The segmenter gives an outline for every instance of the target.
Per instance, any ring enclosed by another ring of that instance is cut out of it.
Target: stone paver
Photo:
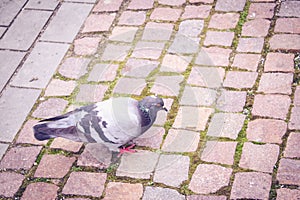
[[[231,51],[231,49],[220,48],[218,47],[213,47],[205,48],[203,47],[197,57],[195,63],[201,65],[221,66],[227,66],[229,63],[229,58]]]
[[[300,162],[299,160],[295,160],[283,158],[280,161],[278,170],[277,175],[277,180],[278,180],[280,184],[297,185],[299,185],[300,183]]]
[[[132,42],[134,39],[136,33],[138,29],[137,27],[127,27],[116,26],[113,30],[111,35],[110,35],[109,39],[113,41],[128,42]]]
[[[129,4],[127,8],[130,9],[134,10],[147,9],[151,9],[153,7],[154,1],[155,0],[150,0],[143,2],[142,2],[138,0],[132,0]]]
[[[274,11],[276,4],[274,3],[251,3],[248,14],[247,18],[251,19],[260,18],[265,18],[269,19],[273,17],[274,13]]]
[[[128,45],[110,44],[108,44],[105,49],[102,55],[102,60],[105,61],[123,61],[125,58],[131,47]]]
[[[292,54],[274,53],[268,53],[266,59],[264,69],[265,72],[274,72],[278,71],[285,72],[294,72],[294,55]]]
[[[281,120],[269,119],[256,119],[254,120],[249,122],[248,125],[246,132],[247,132],[247,139],[251,141],[269,143],[278,143],[278,144],[282,143],[282,136],[286,133],[287,127],[287,123]]]
[[[186,156],[176,155],[161,155],[158,162],[153,178],[154,183],[155,182],[162,183],[175,187],[179,187],[182,182],[188,179],[188,175],[190,159]]]
[[[101,196],[104,189],[104,186],[107,176],[105,173],[101,173],[83,172],[72,172],[64,187],[62,191],[63,194],[81,195],[88,196],[99,197]]]
[[[131,58],[127,60],[126,64],[122,70],[122,72],[121,70],[122,75],[131,77],[146,78],[154,69],[158,67],[159,63],[160,62],[141,59],[139,59]],[[111,67],[110,68],[111,70]]]
[[[239,89],[246,88],[252,88],[255,83],[256,80],[258,75],[256,72],[245,72],[233,71],[229,71],[227,74],[223,84],[224,87],[230,87]]]
[[[115,18],[115,14],[91,14],[86,20],[84,25],[83,32],[89,33],[87,32],[93,32],[108,31],[113,22],[114,18]]]
[[[172,72],[176,72],[181,73],[185,71],[189,64],[192,58],[191,57],[187,57],[170,54],[166,54],[163,59],[160,70],[163,71]]]
[[[114,93],[127,94],[133,94],[140,95],[142,91],[146,85],[146,83],[144,79],[126,78],[121,78],[118,82],[115,88],[114,89]]]
[[[13,197],[14,195],[18,190],[22,183],[24,178],[26,178],[22,175],[14,172],[0,172],[0,195],[6,197]]]
[[[73,157],[66,157],[62,155],[43,155],[42,159],[39,164],[37,169],[34,175],[35,177],[54,178],[62,178],[67,174],[75,160],[75,158]]]
[[[165,188],[155,187],[147,186],[145,189],[145,191],[142,199],[145,200],[159,200],[170,199],[183,200],[185,199],[184,195],[180,194],[175,190],[173,189]]]
[[[216,8],[214,8],[218,11],[242,11],[244,6],[246,2],[246,0],[238,0],[233,2],[229,0],[219,0],[218,2],[217,0]]]
[[[26,2],[27,1],[23,0],[17,1],[19,2],[4,0],[6,1],[1,1],[0,12],[0,24],[6,26],[8,26],[15,17],[18,12],[19,12]]]
[[[235,28],[239,19],[239,14],[237,13],[217,13],[213,14],[208,26],[209,28],[224,29],[228,29]]]
[[[75,152],[75,153],[79,151],[81,149],[82,145],[82,143],[78,142],[76,142],[62,138],[55,138],[51,144],[50,147],[54,149],[61,149],[66,151]]]
[[[31,0],[30,2],[29,0],[25,7],[27,8],[36,9],[54,10],[58,4],[60,2],[58,2],[54,0],[52,0],[40,2],[37,0]]]
[[[275,95],[272,94],[268,95],[256,95],[254,99],[252,114],[258,116],[266,117],[270,117],[282,119],[286,119],[286,116],[288,112],[288,109],[290,105],[290,101],[291,101],[289,97],[284,95]]]
[[[193,54],[197,52],[198,50],[198,39],[194,39],[181,34],[177,34],[173,42],[168,51],[174,54]]]
[[[289,1],[287,2],[283,2],[281,5],[279,12],[279,16],[281,16],[300,17],[300,15],[298,11],[297,13],[297,8],[299,8],[300,4],[298,1]]]
[[[217,191],[221,188],[228,185],[229,184],[229,180],[232,172],[232,169],[223,167],[218,165],[208,164],[202,164],[198,165],[196,170],[193,175],[191,181],[189,185],[189,189],[196,193],[205,194],[213,193]]]
[[[28,185],[23,194],[22,199],[42,200],[44,200],[55,199],[57,195],[57,190],[59,189],[56,185],[47,183],[39,182],[35,182],[37,183],[32,183]]]
[[[264,37],[268,34],[268,30],[270,26],[271,21],[264,19],[254,19],[256,20],[252,20],[245,23],[242,30],[242,35],[245,36],[260,37]]]
[[[150,147],[155,149],[159,149],[160,146],[163,140],[163,137],[165,133],[165,129],[162,127],[152,127],[142,135],[135,139],[134,142],[139,146],[143,146]],[[157,123],[156,121],[155,123]]]
[[[216,107],[221,110],[227,112],[240,112],[242,111],[246,101],[246,92],[239,91],[235,91],[223,90],[220,97],[218,98],[217,105]]]
[[[268,93],[291,94],[291,87],[293,79],[293,74],[289,73],[263,73],[261,77],[258,89],[258,92]]]
[[[192,20],[187,20],[183,21],[180,23],[178,33],[181,34],[182,34],[188,37],[192,37],[194,38],[198,37],[202,30],[203,30],[204,24],[204,20],[200,20],[190,19]]]
[[[292,109],[290,121],[288,125],[289,128],[292,129],[300,129],[300,107],[298,106],[294,107]]]
[[[180,84],[183,80],[183,76],[158,76],[155,81],[153,87],[151,88],[151,92],[167,96],[177,96],[179,93],[180,88]]]
[[[38,146],[33,146],[29,147],[16,147],[12,148],[7,152],[3,158],[0,163],[0,168],[3,169],[12,169],[21,170],[19,169],[29,170],[33,165],[36,159],[42,148]]]
[[[60,74],[68,78],[78,79],[86,73],[87,73],[87,67],[91,59],[72,57],[68,57],[70,58],[65,59],[58,71]]]
[[[118,65],[112,64],[96,64],[93,68],[87,80],[89,81],[93,81],[97,82],[102,81],[113,81],[115,78],[117,74],[117,70],[119,67]]]
[[[275,28],[274,30],[275,32],[290,33],[300,33],[300,29],[299,27],[300,23],[300,19],[298,18],[278,18],[276,22]]]
[[[121,0],[109,1],[109,2],[104,0],[100,0],[95,6],[93,10],[95,12],[97,12],[118,11],[123,1]]]
[[[177,21],[182,11],[181,9],[165,8],[155,8],[151,15],[150,14],[150,19],[154,20],[158,20],[173,21]]]
[[[277,190],[276,189],[277,194],[277,198],[275,198],[279,200],[292,199],[299,199],[300,197],[300,190],[295,189],[281,188]]]
[[[170,23],[164,23],[148,22],[145,27],[142,37],[143,40],[160,40],[164,41],[165,40],[169,40],[172,33],[172,32],[174,25]],[[160,32],[160,34],[157,34],[158,29]],[[147,2],[149,2],[148,0]]]
[[[270,48],[273,49],[284,49],[282,50],[290,49],[295,50],[300,49],[300,44],[296,41],[299,41],[300,39],[300,35],[292,34],[274,34],[276,35],[272,36],[269,42],[270,42]]]
[[[191,87],[187,86],[184,91],[180,103],[181,105],[196,106],[210,106],[215,102],[217,94],[217,91],[216,91],[212,89],[196,87]]]
[[[225,71],[223,68],[207,67],[193,67],[191,71],[190,75],[187,81],[188,84],[192,84],[193,85],[206,87],[211,88],[218,88],[222,85],[223,79],[225,75]]]
[[[33,137],[35,136],[34,135],[32,127],[39,122],[37,121],[39,120],[33,120],[29,119],[23,126],[23,127],[19,133],[17,138],[16,143],[27,144],[43,145],[47,144],[48,141],[47,140],[43,141],[39,141]]]
[[[261,56],[258,54],[242,54],[240,53],[235,55],[234,60],[232,66],[235,67],[242,69],[248,70],[251,71],[257,71],[257,69],[260,59]]]
[[[262,38],[240,38],[239,43],[237,47],[237,51],[240,52],[246,52],[261,53],[263,47],[264,39]]]
[[[97,102],[102,100],[104,96],[106,89],[107,91],[108,86],[99,84],[100,85],[96,85],[82,84],[79,88],[79,92],[76,97],[76,101],[81,102]]]
[[[185,8],[184,12],[182,16],[183,19],[198,18],[207,18],[209,15],[210,11],[212,7],[209,5],[203,5],[197,6],[191,5],[187,5]]]
[[[298,157],[299,159],[300,155],[300,152],[298,148],[297,149],[297,144],[299,144],[300,140],[300,135],[299,133],[292,132],[289,136],[287,142],[286,147],[284,151],[284,157],[289,157],[291,158],[296,157],[294,158]]]
[[[206,36],[204,43],[204,45],[208,46],[211,45],[227,46],[231,46],[233,40],[234,34],[233,32],[225,32],[211,31],[207,31]]]
[[[45,96],[68,96],[72,93],[76,86],[76,82],[74,81],[65,81],[57,79],[52,79],[47,88],[45,92]]]
[[[139,41],[136,46],[133,52],[132,53],[132,57],[139,58],[157,59],[160,57],[164,47],[165,43],[161,42],[153,42]]]
[[[128,200],[140,200],[143,194],[143,185],[141,184],[134,184],[118,182],[109,182],[105,191],[105,197],[102,199],[107,200],[121,199]]]
[[[124,11],[122,15],[120,16],[119,23],[117,24],[124,25],[130,25],[134,26],[141,25],[145,22],[146,14],[146,12],[142,11],[135,12],[133,11]]]
[[[101,40],[103,38],[95,37],[85,37],[77,39],[74,42],[74,53],[78,55],[90,55],[95,54],[97,50],[98,44]]]
[[[235,174],[235,180],[234,180],[231,192],[230,199],[247,199],[245,198],[252,199],[268,199],[269,195],[269,190],[271,186],[272,177],[268,174],[257,172],[242,172]]]
[[[0,160],[1,160],[9,146],[10,145],[6,144],[0,143]]]
[[[62,114],[62,112],[66,107],[68,103],[66,100],[58,98],[51,98],[41,103],[33,113],[32,116],[36,117],[37,118],[47,118]]]
[[[226,196],[221,195],[223,196],[208,195],[189,195],[191,196],[187,196],[187,200],[226,200]]]
[[[248,142],[244,143],[242,155],[239,164],[239,166],[246,169],[250,169],[263,172],[267,172],[272,173],[273,169],[274,166],[278,158],[279,152],[279,146],[272,144],[258,145],[251,143]]]

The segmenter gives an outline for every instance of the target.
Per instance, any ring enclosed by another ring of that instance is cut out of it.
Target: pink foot
[[[133,144],[127,147],[124,147],[120,148],[120,153],[118,155],[119,158],[122,154],[127,153],[134,153],[137,151],[133,149],[131,149],[135,147],[135,144]]]

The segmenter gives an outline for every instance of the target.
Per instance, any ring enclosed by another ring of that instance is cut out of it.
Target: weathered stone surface
[[[29,144],[41,145],[45,145],[48,141],[47,140],[43,141],[38,141],[40,140],[35,139],[33,130],[33,126],[38,123],[38,120],[33,120],[29,119],[24,125],[21,131],[19,132],[18,137],[16,141],[16,143]]]
[[[196,170],[193,175],[191,181],[189,185],[189,189],[196,193],[205,194],[213,193],[217,191],[221,188],[228,185],[229,184],[229,180],[232,172],[232,169],[227,168],[216,165],[208,164],[202,164],[198,165]]]
[[[129,76],[142,78],[146,78],[154,69],[158,67],[159,63],[160,62],[147,60],[141,59],[129,58],[122,70],[121,73],[125,76]]]
[[[183,4],[184,2],[185,4],[185,0],[159,0],[157,1],[161,4],[173,6],[179,6]]]
[[[189,84],[206,87],[211,88],[217,88],[221,87],[225,74],[225,70],[223,68],[207,67],[193,67],[191,71],[190,75],[187,81],[188,85]]]
[[[76,97],[76,101],[81,102],[97,102],[102,100],[106,91],[108,87],[107,85],[103,85],[99,84],[98,85],[82,84],[79,88],[79,92]]]
[[[120,17],[119,20],[118,24],[123,25],[128,25],[137,26],[141,25],[145,22],[146,16],[146,12],[142,11],[135,12],[133,11],[124,11]]]
[[[16,1],[4,0],[5,1],[1,1],[0,6],[0,24],[2,25],[9,26],[11,22],[22,8],[27,1],[23,0],[21,0],[17,2]]]
[[[284,94],[291,94],[292,91],[291,88],[293,80],[293,74],[291,73],[263,73],[261,77],[258,89],[258,92]]]
[[[282,119],[286,119],[286,115],[287,115],[290,104],[291,101],[289,97],[285,95],[256,95],[254,99],[254,102],[252,112],[253,115],[265,117],[270,117]]]
[[[269,20],[263,19],[254,19],[256,20],[247,21],[243,26],[241,35],[242,34],[243,36],[260,37],[265,37],[268,33],[268,32],[270,25],[271,22]]]
[[[21,127],[27,116],[41,92],[40,90],[28,89],[17,88],[7,87],[3,92],[0,98],[0,110],[1,116],[10,116],[0,121],[0,141],[8,142],[12,142],[15,136]]]
[[[289,124],[288,125],[289,129],[300,129],[300,107],[298,106],[296,106],[292,108],[292,111]]]
[[[154,182],[165,183],[163,184],[169,185],[175,187],[179,187],[182,182],[188,179],[189,164],[190,160],[189,157],[185,156],[177,155],[161,155],[159,159],[158,163],[156,167],[153,179]]]
[[[201,65],[220,66],[228,66],[229,62],[229,57],[232,50],[230,49],[221,48],[217,47],[211,47],[207,48],[201,48],[201,49],[195,61],[195,63]]]
[[[7,31],[0,41],[0,48],[12,49],[19,50],[23,50],[25,51],[29,49],[37,37],[44,25],[45,25],[51,14],[52,13],[48,11],[28,10],[22,10],[19,15],[14,21],[14,22]],[[28,31],[24,31],[25,28]]]
[[[187,196],[187,200],[226,200],[226,196],[222,196],[208,195],[189,195],[191,196]]]
[[[296,132],[291,132],[289,136],[287,142],[286,147],[284,151],[284,157],[296,158],[297,156],[299,159],[300,155],[300,151],[298,147],[298,145],[300,142],[300,134]]]
[[[268,199],[269,195],[269,191],[271,186],[272,177],[268,174],[257,172],[242,172],[240,173],[236,173],[231,192],[230,199]]]
[[[0,195],[6,197],[13,197],[14,195],[18,190],[22,183],[24,178],[26,178],[22,175],[14,172],[1,172],[0,175]]]
[[[51,98],[41,103],[33,113],[32,115],[35,117],[40,118],[47,118],[56,116],[62,114],[63,109],[64,110],[68,103],[66,100],[58,98]]]
[[[178,33],[181,34],[182,34],[188,37],[193,37],[197,38],[201,32],[204,26],[204,20],[197,20],[193,19],[191,20],[187,20],[183,21],[180,23]]]
[[[142,37],[143,40],[160,40],[164,41],[165,40],[169,40],[170,37],[172,33],[174,25],[170,23],[161,23],[151,22],[147,22]],[[156,34],[159,30],[160,34]],[[149,2],[148,0],[147,2]]]
[[[239,41],[239,43],[237,47],[237,51],[240,52],[246,52],[261,53],[263,47],[264,39],[262,38],[240,38]]]
[[[104,189],[104,185],[107,177],[107,174],[103,173],[81,172],[72,172],[69,178],[62,191],[63,194],[81,195],[88,196],[99,197],[101,196]]]
[[[290,17],[292,16],[296,17],[300,17],[300,15],[298,11],[298,9],[300,6],[300,2],[298,1],[289,1],[287,2],[282,2],[278,15],[281,16],[286,16]]]
[[[218,98],[217,105],[216,107],[221,110],[227,112],[240,112],[242,111],[246,101],[246,92],[240,91],[235,91],[223,90],[220,97]]]
[[[294,56],[293,54],[275,53],[268,53],[266,59],[264,69],[265,72],[279,72],[277,71],[286,72],[294,72]]]
[[[228,29],[235,28],[239,19],[239,14],[237,13],[217,13],[213,14],[209,23],[209,28],[224,29]]]
[[[37,9],[54,10],[59,3],[55,0],[42,1],[36,0],[29,0],[25,7],[27,8],[36,9]]]
[[[200,138],[200,134],[196,132],[186,130],[182,130],[170,129],[163,145],[162,148],[163,151],[174,152],[193,152],[197,150],[198,145]]]
[[[182,16],[183,19],[198,18],[207,18],[209,15],[210,11],[212,7],[213,6],[207,5],[197,5],[199,6],[191,5],[187,5],[185,8],[184,12]]]
[[[67,151],[73,152],[75,153],[79,151],[83,144],[79,142],[75,142],[67,139],[61,138],[55,138],[52,143],[51,142],[50,148],[59,149],[61,149]]]
[[[108,31],[114,20],[115,16],[114,12],[113,14],[91,14],[86,20],[82,32],[86,33],[89,32],[99,32]]]
[[[117,71],[119,67],[119,65],[113,64],[96,64],[93,68],[89,75],[89,76],[87,80],[89,81],[93,81],[97,82],[102,81],[113,81],[115,78],[117,74]]]
[[[162,20],[173,21],[177,21],[182,11],[181,9],[169,8],[165,7],[167,8],[155,8],[150,17],[150,19],[157,20]]]
[[[35,177],[54,178],[62,178],[67,174],[75,160],[75,158],[73,157],[66,157],[62,155],[43,155],[43,156],[34,175]]]
[[[275,32],[290,33],[300,33],[300,18],[278,18],[276,21],[275,29],[274,30]]]
[[[229,142],[211,141],[207,141],[205,145],[205,147],[201,155],[201,159],[207,162],[212,162],[230,165],[232,165],[234,161],[234,156],[237,143],[238,142]]]
[[[163,139],[163,137],[165,133],[165,129],[162,127],[156,127],[152,126],[151,128],[142,135],[135,139],[134,138],[134,143],[135,143],[139,146],[144,146],[156,149],[159,149]]]
[[[98,45],[102,38],[100,37],[84,37],[82,38],[76,39],[74,42],[74,53],[78,55],[92,55],[96,53],[98,46]]]
[[[201,130],[205,130],[207,122],[210,116],[214,111],[214,109],[212,108],[198,107],[197,108],[189,106],[181,106],[179,109],[173,125],[174,128],[188,129],[193,130],[199,131]]]
[[[66,58],[58,70],[60,74],[66,77],[76,79],[80,78],[82,76],[87,73],[87,67],[90,61],[90,59],[84,58],[68,57],[70,58]]]
[[[120,165],[117,170],[116,175],[119,176],[125,176],[135,178],[145,179],[149,179],[154,170],[155,167],[159,157],[159,154],[157,153],[152,152],[148,151],[139,151],[133,154],[125,154],[122,156]]]
[[[6,144],[0,143],[0,161],[7,150],[9,146],[10,145]]]
[[[180,88],[180,84],[183,80],[183,76],[179,75],[180,76],[158,76],[155,80],[153,87],[151,88],[151,92],[156,93],[154,94],[159,94],[167,96],[177,96],[179,93]]]
[[[40,200],[44,200],[55,199],[57,195],[57,192],[59,188],[56,185],[47,183],[39,182],[35,182],[37,183],[32,183],[27,186],[22,196],[22,199]]]
[[[249,19],[262,18],[268,18],[268,19],[272,18],[274,14],[274,10],[276,5],[275,3],[251,3],[248,14],[247,18]]]
[[[114,93],[127,94],[133,94],[140,95],[142,91],[146,85],[146,83],[144,79],[126,78],[123,78],[119,79],[113,91]]]
[[[175,54],[192,54],[197,53],[198,49],[199,38],[194,38],[188,37],[182,34],[178,33],[177,33],[172,44],[168,50],[168,52]]]
[[[117,26],[113,28],[112,33],[109,38],[109,39],[113,41],[128,42],[132,42],[134,39],[136,33],[138,29],[137,27],[127,27]]]
[[[300,35],[294,34],[275,34],[275,35],[271,37],[270,42],[270,48],[273,49],[283,49],[287,50],[288,49],[295,50],[300,49],[300,43],[297,42],[300,40]]]
[[[153,7],[154,1],[154,0],[143,1],[137,0],[132,0],[129,4],[127,8],[129,9],[136,10],[151,9]]]
[[[56,70],[63,57],[69,48],[68,44],[57,43],[37,42],[34,48],[13,80],[12,83],[13,86],[21,87],[36,88],[45,88],[49,82]]]
[[[207,31],[206,36],[204,43],[204,45],[208,46],[211,45],[227,46],[231,46],[233,40],[234,34],[233,32],[225,32],[211,31]]]
[[[140,200],[143,194],[143,185],[138,183],[136,184],[127,183],[115,182],[109,182],[106,187],[104,200],[113,200],[117,199],[128,200]]]
[[[216,7],[215,9],[219,11],[242,11],[246,2],[246,0],[238,0],[233,2],[229,0],[220,0],[218,1],[217,2]]]
[[[142,200],[156,200],[161,199],[161,200],[165,199],[169,199],[184,200],[185,199],[184,195],[179,194],[176,190],[171,189],[167,188],[153,187],[147,186],[145,189],[145,191]]]
[[[279,180],[279,184],[298,185],[300,184],[300,160],[295,160],[283,158],[280,161],[280,162],[277,174],[277,180]]]
[[[255,83],[256,79],[257,79],[258,73],[254,72],[246,72],[232,71],[228,71],[225,79],[223,85],[225,87],[231,87],[240,89],[245,88],[252,88]]]
[[[0,168],[3,169],[12,169],[21,170],[19,169],[29,170],[33,165],[42,147],[36,146],[32,146],[30,147],[16,147],[12,148],[7,152],[3,158],[0,163]]]
[[[102,144],[98,143],[89,143],[85,145],[85,148],[83,152],[79,157],[77,163],[77,165],[81,166],[90,167],[88,166],[96,167],[101,169],[106,168],[108,168],[111,163],[112,153],[107,147]]]
[[[239,166],[243,168],[250,169],[258,171],[272,173],[273,171],[274,166],[276,163],[278,158],[279,152],[279,146],[272,144],[258,145],[247,142],[245,142],[243,148],[242,155],[240,161]]]
[[[105,49],[102,55],[102,60],[105,61],[123,61],[126,57],[131,47],[130,45],[111,44],[110,44],[111,43],[107,44]]]
[[[45,96],[68,96],[72,93],[76,86],[76,82],[74,81],[65,81],[58,79],[52,79],[47,88],[45,92]]]
[[[261,55],[257,54],[241,54],[239,53],[235,55],[234,60],[232,66],[237,67],[241,69],[245,69],[251,71],[257,71],[257,69],[260,59]]]
[[[209,126],[208,129],[207,135],[211,136],[220,137],[227,137],[232,139],[236,139],[239,133],[243,126],[245,118],[245,115],[241,114],[229,113],[216,113],[212,118]]]
[[[300,86],[297,86],[294,94],[294,102],[293,102],[295,106],[300,106]]]
[[[183,95],[180,101],[181,106],[182,105],[195,106],[212,106],[214,103],[216,99],[217,95],[217,91],[212,89],[205,88],[195,87],[186,86],[184,90]]]
[[[248,124],[247,131],[247,139],[251,141],[269,143],[278,143],[278,144],[282,143],[282,136],[286,133],[287,127],[287,123],[281,120],[269,119],[256,119],[252,121],[251,120]]]
[[[162,62],[160,70],[163,71],[172,72],[176,72],[181,73],[185,71],[189,64],[192,59],[192,57],[181,56],[170,54],[166,54]]]
[[[276,199],[279,200],[294,199],[299,199],[300,197],[300,190],[298,189],[291,189],[285,188],[281,188],[276,190],[277,194],[277,195]]]
[[[132,57],[146,59],[157,59],[160,57],[164,47],[165,43],[163,42],[153,42],[139,41],[136,45],[136,46],[133,52],[132,53]]]
[[[60,7],[53,18],[51,20],[45,31],[42,35],[41,39],[46,41],[61,42],[72,42],[76,36],[82,25],[92,8],[91,4],[66,3],[65,3],[62,3]]]
[[[118,11],[123,1],[122,0],[118,0],[110,1],[100,0],[96,5],[93,10],[93,11],[98,12],[105,12],[114,11]]]

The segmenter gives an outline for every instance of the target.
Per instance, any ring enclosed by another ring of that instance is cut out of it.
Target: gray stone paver
[[[294,0],[285,1],[261,0],[248,1],[244,0],[150,0],[145,2],[137,0],[108,0],[22,1],[3,0],[0,4],[0,84],[1,88],[0,99],[1,116],[0,129],[0,198],[23,199],[51,199],[60,198],[78,200],[99,198],[108,199],[183,199],[191,200],[210,199],[294,199],[299,198],[299,166],[300,94],[298,77],[299,25],[299,2]],[[52,141],[36,141],[32,127],[37,123],[38,119],[62,114],[67,106],[67,112],[89,102],[94,102],[114,96],[132,96],[136,98],[152,94],[161,95],[169,112],[160,112],[154,126],[141,137],[134,140],[139,152],[132,154],[125,154],[120,158],[101,144],[83,144],[59,138]],[[236,35],[237,27],[241,35]]]

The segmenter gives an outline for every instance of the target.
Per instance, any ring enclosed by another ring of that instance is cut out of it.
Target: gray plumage
[[[155,121],[158,111],[163,110],[167,110],[164,106],[164,102],[160,97],[148,96],[140,101],[127,97],[114,98],[76,109],[63,115],[43,120],[33,127],[35,138],[39,140],[44,140],[57,137],[61,137],[76,141],[94,143],[104,143],[111,151],[118,151],[118,147],[122,146],[142,134],[150,128]]]

